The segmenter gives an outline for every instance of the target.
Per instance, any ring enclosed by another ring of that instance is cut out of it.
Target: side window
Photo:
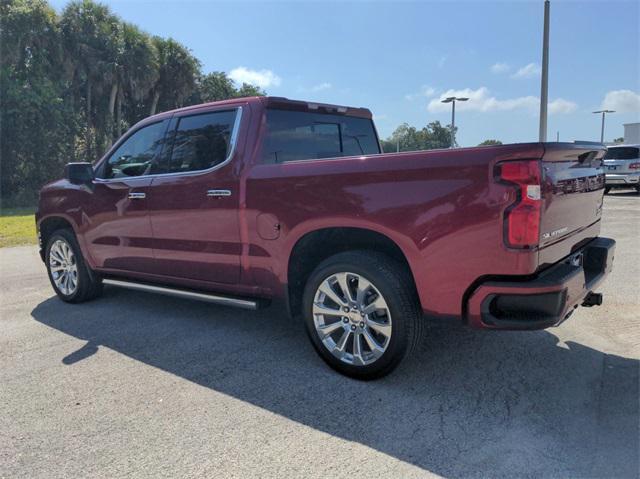
[[[140,176],[150,174],[154,172],[156,156],[159,152],[164,139],[165,130],[167,125],[166,121],[162,121],[144,127],[138,130],[125,140],[110,157],[107,161],[99,177],[107,179],[112,178],[124,178]]]
[[[266,117],[267,129],[263,145],[262,163],[280,163],[290,161],[329,158],[337,158],[345,156],[367,155],[380,153],[379,147],[373,124],[370,119],[331,114],[268,109]]]
[[[172,173],[179,172],[188,172],[209,169],[225,161],[230,152],[232,136],[237,110],[208,113],[183,117],[179,119],[172,142],[173,146],[169,163],[168,172]]]

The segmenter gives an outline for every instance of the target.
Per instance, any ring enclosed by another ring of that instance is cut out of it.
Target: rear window
[[[609,148],[606,154],[605,159],[627,160],[628,159],[636,159],[640,158],[640,149],[637,147],[617,147],[613,148]]]
[[[318,113],[268,109],[266,115],[267,130],[263,145],[262,159],[263,163],[279,163],[291,161],[375,154],[380,153],[379,146],[373,123],[370,119]]]
[[[205,170],[213,167],[225,161],[229,154],[231,146],[231,139],[237,110],[206,113],[183,117],[179,119],[172,143],[172,151],[169,163],[168,172],[172,173]]]

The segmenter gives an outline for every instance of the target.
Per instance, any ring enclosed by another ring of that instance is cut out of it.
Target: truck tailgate
[[[604,146],[598,145],[558,143],[546,143],[542,164],[542,211],[540,225],[539,267],[555,263],[599,234],[603,200],[604,180],[603,158],[606,152]]]

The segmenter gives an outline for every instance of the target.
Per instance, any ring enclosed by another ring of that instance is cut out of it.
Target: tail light
[[[515,186],[517,191],[517,198],[515,203],[507,209],[504,220],[505,224],[505,241],[509,247],[524,248],[530,248],[536,246],[539,242],[541,207],[541,176],[540,165],[537,160],[529,160],[525,161],[511,161],[498,164],[499,177],[501,181]]]
[[[634,162],[629,165],[629,168],[632,169],[637,170],[635,169],[640,169],[640,162]]]

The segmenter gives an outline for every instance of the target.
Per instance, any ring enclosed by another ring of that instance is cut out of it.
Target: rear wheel
[[[359,379],[374,379],[390,373],[420,340],[423,322],[416,292],[408,272],[397,262],[385,255],[366,251],[356,251],[337,254],[321,263],[312,274],[306,286],[304,296],[304,318],[311,341],[319,354],[331,367],[344,374]]]
[[[89,269],[85,262],[74,234],[68,229],[61,229],[51,235],[47,242],[45,257],[49,279],[57,295],[64,301],[74,303],[84,302],[97,297],[102,291],[102,283],[99,277]]]

